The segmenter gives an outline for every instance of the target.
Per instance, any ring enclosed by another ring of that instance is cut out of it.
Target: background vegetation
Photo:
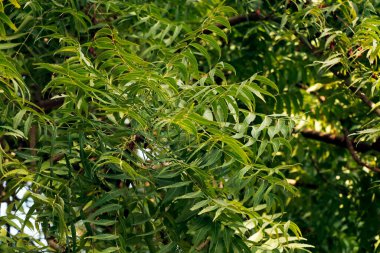
[[[221,1],[217,0],[187,1],[58,0],[50,1],[0,0],[0,137],[1,215],[0,251],[5,252],[289,252],[297,251],[328,252],[375,252],[380,241],[379,209],[379,171],[377,158],[380,147],[378,58],[380,54],[379,1],[313,1],[291,0]]]

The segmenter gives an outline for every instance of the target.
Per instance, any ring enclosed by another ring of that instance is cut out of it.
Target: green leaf
[[[219,57],[221,56],[221,49],[217,41],[210,35],[205,34],[201,34],[199,37],[206,42],[212,47],[218,51]]]
[[[4,50],[13,48],[18,46],[22,43],[0,43],[0,50]]]
[[[268,134],[270,138],[271,141],[273,137],[278,133],[278,129],[274,126],[270,126],[268,129]]]
[[[175,200],[180,199],[193,199],[198,198],[203,196],[203,192],[199,191],[195,192],[191,192],[181,196],[175,198]]]
[[[111,240],[115,240],[119,238],[119,236],[118,235],[110,234],[97,234],[99,235],[91,236],[86,237],[86,239],[101,240],[107,240],[105,241]],[[111,252],[113,252],[112,250]]]
[[[21,7],[17,0],[9,0],[13,6],[17,8],[21,8]]]
[[[214,206],[209,206],[201,210],[198,214],[199,215],[209,212],[213,211],[214,210],[218,209],[218,206],[216,205],[212,205]]]
[[[227,28],[229,29],[227,30],[231,30],[231,26],[227,18],[220,16],[215,17],[213,18],[215,22],[222,25]]]
[[[211,138],[215,139],[214,140],[223,142],[224,143],[228,145],[229,149],[224,151],[228,154],[245,164],[250,160],[248,156],[242,147],[244,146],[238,141],[227,135],[219,135],[217,134]]]
[[[263,121],[260,125],[260,126],[257,131],[262,131],[264,129],[268,128],[268,125],[269,127],[272,121],[272,119],[270,117],[266,116],[265,116]]]
[[[159,190],[162,189],[166,189],[175,188],[182,187],[188,185],[192,183],[192,181],[187,181],[183,182],[180,182],[173,184],[158,188]]]
[[[267,146],[268,142],[267,140],[262,140],[259,148],[258,151],[257,155],[256,160],[262,155],[265,150],[266,146]]]
[[[17,129],[20,123],[26,112],[26,110],[24,109],[22,110],[21,110],[17,113],[13,119],[13,128],[16,129]]]
[[[13,169],[2,175],[2,178],[5,178],[16,175],[28,175],[30,174],[29,171],[23,168],[18,168],[20,169]]]
[[[0,13],[0,21],[1,21],[8,25],[12,30],[17,31],[17,28],[12,22],[7,15],[3,14],[5,13]]]
[[[211,26],[207,26],[207,30],[208,30],[215,33],[218,36],[222,38],[223,38],[226,43],[228,42],[228,39],[226,35],[223,31],[223,30],[218,27],[214,25],[209,25]]]
[[[113,225],[118,221],[114,220],[105,220],[102,219],[98,220],[86,220],[82,221],[85,222],[100,226],[109,226]]]
[[[213,219],[214,222],[222,213],[225,209],[224,206],[223,208],[219,208],[215,213],[215,215]]]
[[[238,13],[236,10],[229,6],[220,6],[218,9],[218,11],[225,13],[229,13],[236,14]]]
[[[279,91],[279,90],[276,84],[269,79],[265,77],[258,75],[257,74],[254,78],[254,79],[259,81],[264,84],[267,85],[276,90],[277,94]]]
[[[5,36],[0,36],[0,41],[2,40],[6,41],[9,41],[17,39],[25,36],[28,33],[18,33],[14,34]],[[16,42],[15,44],[17,44]]]
[[[196,49],[201,53],[201,55],[205,57],[209,66],[211,66],[211,58],[208,52],[204,47],[197,43],[191,43],[190,45]]]
[[[199,202],[189,209],[192,211],[199,209],[207,205],[212,201],[208,199],[204,200],[203,200]]]
[[[98,209],[94,212],[92,213],[88,216],[88,220],[91,220],[96,217],[100,215],[101,214],[105,213],[109,213],[117,211],[121,209],[123,207],[119,204],[108,204]]]
[[[257,206],[261,201],[263,197],[264,193],[264,192],[267,188],[267,182],[263,181],[261,181],[261,183],[259,187],[259,188],[254,195],[254,206]]]
[[[287,248],[294,249],[299,249],[310,248],[314,248],[314,246],[308,244],[298,243],[290,243],[286,245]]]

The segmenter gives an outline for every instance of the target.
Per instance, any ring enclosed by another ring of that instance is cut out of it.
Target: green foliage
[[[61,1],[45,2],[31,1],[21,3],[21,10],[16,2],[4,3],[2,36],[1,69],[2,92],[1,173],[5,195],[10,201],[5,215],[0,221],[4,228],[14,228],[18,232],[7,232],[1,238],[3,250],[11,252],[18,251],[116,252],[241,252],[303,249],[309,246],[298,242],[302,239],[299,227],[282,216],[283,200],[278,193],[285,191],[294,194],[296,190],[287,183],[282,171],[287,168],[285,164],[272,160],[278,155],[292,152],[289,137],[295,122],[284,114],[269,114],[256,108],[275,98],[279,88],[265,76],[254,74],[245,80],[236,82],[229,79],[236,72],[233,66],[221,60],[222,44],[228,42],[228,33],[216,25],[220,24],[231,29],[227,17],[237,13],[230,7],[216,4],[186,3],[182,6],[160,3],[124,3],[120,1]],[[47,241],[47,245],[24,231],[28,228],[34,230]],[[22,189],[28,190],[19,200],[14,195]],[[274,112],[273,104],[267,104],[267,110]],[[24,212],[25,218],[17,217]]]
[[[6,214],[0,218],[0,251],[5,252],[306,252],[316,246],[315,252],[374,252],[380,241],[376,218],[380,212],[376,205],[379,193],[376,161],[379,139],[379,104],[378,59],[380,55],[378,1],[260,1],[119,1],[83,0],[29,1],[0,1],[0,167],[2,212]]]

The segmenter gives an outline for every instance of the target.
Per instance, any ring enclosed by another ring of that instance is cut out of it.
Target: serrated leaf
[[[262,140],[260,145],[258,151],[257,155],[256,160],[262,155],[265,150],[266,146],[267,146],[268,142],[267,140]]]
[[[211,110],[209,109],[211,108],[206,108],[203,114],[203,116],[206,120],[211,121],[213,121],[213,114]]]
[[[275,139],[271,140],[271,143],[273,147],[273,151],[274,155],[279,151],[280,145],[280,141],[278,139]]]
[[[270,138],[271,141],[272,139],[278,132],[277,128],[275,127],[277,126],[270,126],[267,131],[268,135]]]
[[[254,234],[247,239],[256,243],[260,242],[263,238],[264,237],[264,233],[260,230]]]
[[[262,131],[258,129],[261,127],[257,126],[252,126],[251,135],[255,141],[256,140],[257,140],[260,135],[261,132]]]
[[[261,130],[265,129],[271,124],[272,120],[270,117],[266,116],[265,115],[263,122],[261,123],[259,129],[258,127],[258,131],[263,131]]]

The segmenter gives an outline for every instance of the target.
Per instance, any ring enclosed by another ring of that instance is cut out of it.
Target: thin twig
[[[53,249],[57,252],[61,253],[65,251],[65,248],[58,244],[57,240],[53,237],[48,237],[50,238],[46,238],[46,240],[48,244],[49,247]]]
[[[210,240],[211,239],[207,239],[199,245],[196,249],[197,251],[201,251],[203,249],[209,244]]]
[[[379,116],[380,116],[380,108],[376,108],[376,104],[369,99],[361,90],[356,88],[352,86],[348,86],[351,91],[359,98],[369,107]]]
[[[349,77],[344,77],[336,71],[332,71],[335,76],[339,78],[344,78],[345,86],[349,88],[353,93],[355,95],[365,103],[369,107],[380,117],[380,108],[375,108],[376,104],[367,97],[359,88],[355,88],[350,84]],[[272,15],[264,16],[258,11],[252,12],[247,15],[240,15],[229,18],[230,25],[233,26],[245,22],[253,21],[272,20],[275,18]],[[320,53],[311,45],[307,39],[300,34],[297,34],[303,44],[307,45],[307,48],[316,56],[320,56]],[[222,24],[216,24],[220,28],[225,28]]]
[[[355,161],[356,163],[369,169],[375,172],[380,172],[380,168],[374,167],[369,165],[360,159],[360,158],[356,152],[353,146],[353,144],[351,140],[348,135],[349,135],[349,133],[347,129],[344,129],[345,139],[347,147],[352,157]]]
[[[258,9],[257,11],[249,13],[250,14],[244,15],[240,15],[229,18],[229,22],[231,26],[234,26],[244,22],[251,22],[255,21],[268,20],[274,17],[270,16],[272,15],[264,16],[262,15]],[[224,28],[224,26],[220,24],[218,24],[216,25],[220,28]]]
[[[331,70],[331,71],[337,78],[342,79],[343,79],[344,83],[345,86],[356,96],[360,99],[370,108],[379,116],[380,116],[380,108],[374,108],[376,107],[375,103],[370,100],[360,89],[353,86],[352,85],[350,79],[350,75],[343,75],[337,71],[335,70]]]

